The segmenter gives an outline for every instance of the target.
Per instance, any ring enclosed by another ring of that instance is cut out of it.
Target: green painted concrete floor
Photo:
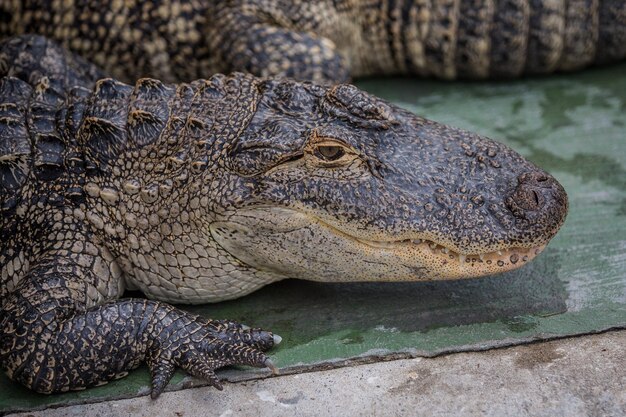
[[[540,257],[522,269],[497,276],[465,281],[380,284],[327,284],[290,280],[271,285],[243,299],[188,309],[215,318],[228,318],[272,330],[283,337],[283,343],[270,354],[278,366],[286,370],[303,365],[316,365],[359,357],[434,355],[443,352],[478,349],[527,341],[626,327],[626,64],[573,74],[498,83],[447,83],[408,79],[367,80],[357,83],[360,87],[431,119],[474,131],[502,141],[550,172],[563,184],[570,197],[570,212],[562,230]],[[105,386],[81,392],[50,396],[34,394],[0,377],[0,413],[55,405],[124,397],[146,393],[149,381],[147,370],[141,367],[128,377]],[[256,375],[259,371],[241,368],[227,375]],[[174,388],[189,385],[181,373],[173,380]]]

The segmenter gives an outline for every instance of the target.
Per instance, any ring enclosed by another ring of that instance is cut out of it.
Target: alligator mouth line
[[[545,249],[547,243],[527,248],[519,247],[512,247],[489,252],[470,254],[462,254],[431,240],[418,238],[393,241],[376,241],[356,237],[325,222],[320,219],[315,219],[330,229],[333,233],[338,234],[371,248],[393,251],[408,249],[420,254],[440,267],[446,268],[456,265],[454,275],[459,273],[458,277],[467,276],[479,276],[492,273],[509,271],[520,267],[533,259]]]
[[[354,238],[361,243],[374,248],[390,250],[395,250],[405,248],[409,248],[420,251],[427,251],[431,256],[435,256],[446,262],[453,262],[457,261],[461,265],[466,264],[469,266],[484,264],[485,265],[503,267],[507,265],[513,266],[517,264],[523,264],[533,259],[542,252],[546,244],[529,248],[515,247],[482,253],[472,254],[462,254],[432,241],[425,239],[408,239],[396,241],[376,241]]]

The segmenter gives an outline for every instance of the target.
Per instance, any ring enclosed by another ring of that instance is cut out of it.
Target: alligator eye
[[[346,154],[342,146],[320,146],[316,148],[315,155],[319,158],[328,161],[334,161],[339,159]]]

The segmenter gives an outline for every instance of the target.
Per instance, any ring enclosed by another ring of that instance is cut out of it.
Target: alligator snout
[[[567,196],[563,188],[553,177],[546,173],[542,172],[533,171],[520,174],[517,179],[518,184],[513,192],[506,200],[506,205],[515,217],[528,220],[534,223],[545,222],[547,218],[552,219],[560,218],[557,213],[565,213],[567,209]]]

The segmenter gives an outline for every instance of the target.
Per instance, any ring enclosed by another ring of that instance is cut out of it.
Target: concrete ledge
[[[492,416],[616,416],[626,416],[626,366],[626,330],[480,352],[459,353],[433,358],[406,359],[237,383],[226,383],[223,393],[207,387],[167,393],[154,402],[147,397],[52,409],[13,415],[39,417],[73,416],[80,417],[113,416],[295,416],[375,415],[380,416],[445,416],[449,415]]]

